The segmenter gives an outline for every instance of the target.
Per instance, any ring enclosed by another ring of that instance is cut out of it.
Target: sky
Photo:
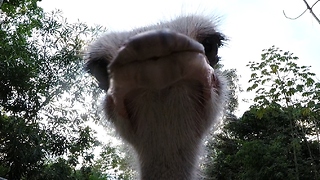
[[[124,31],[147,25],[154,24],[160,21],[167,21],[182,14],[187,14],[214,15],[220,17],[219,29],[229,38],[228,44],[219,50],[219,55],[222,59],[222,63],[226,69],[236,69],[239,76],[242,89],[246,90],[248,86],[248,82],[251,73],[249,67],[246,67],[249,61],[260,61],[261,51],[274,45],[285,51],[289,51],[299,58],[298,65],[303,65],[312,66],[311,71],[317,74],[316,76],[320,81],[320,24],[317,23],[308,11],[302,16],[296,20],[291,20],[284,17],[283,10],[290,17],[295,17],[301,14],[307,8],[302,0],[193,0],[160,0],[156,1],[148,0],[50,0],[42,0],[40,5],[46,11],[50,11],[56,9],[61,9],[65,18],[70,22],[80,21],[92,25],[101,25],[112,31]],[[249,108],[250,104],[240,101],[245,98],[249,99],[254,97],[254,94],[244,92],[239,95],[240,108],[237,114],[240,115]],[[314,8],[314,11],[320,19],[320,1]],[[309,5],[311,5],[317,0],[309,0]]]

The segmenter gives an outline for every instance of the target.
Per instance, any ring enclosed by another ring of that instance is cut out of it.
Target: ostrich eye
[[[205,51],[205,54],[207,57],[211,66],[213,66],[217,64],[219,60],[218,53],[218,48],[222,46],[222,42],[224,39],[224,38],[221,34],[217,33],[213,34],[211,34],[205,37],[201,43],[204,47]]]

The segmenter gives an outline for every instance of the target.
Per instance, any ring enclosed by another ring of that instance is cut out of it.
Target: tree
[[[70,24],[66,22],[64,18],[60,16],[60,12],[44,13],[41,8],[37,6],[37,0],[24,0],[22,1],[4,1],[1,7],[0,16],[0,37],[1,41],[0,54],[0,169],[0,177],[5,177],[9,179],[41,179],[45,177],[69,177],[71,173],[79,163],[79,157],[84,157],[83,165],[90,163],[93,159],[92,152],[93,148],[97,143],[92,130],[83,123],[89,118],[76,108],[84,100],[86,87],[95,86],[93,82],[83,81],[81,53],[87,34],[92,35],[93,30],[81,23]],[[65,169],[54,176],[51,169]],[[63,156],[69,157],[64,161]]]
[[[296,179],[296,174],[295,161],[293,157],[294,153],[293,149],[296,148],[295,156],[299,167],[299,179],[317,179],[314,169],[320,169],[319,158],[318,144],[314,141],[308,142],[316,163],[315,165],[309,157],[308,147],[303,144],[307,142],[298,142],[303,139],[304,134],[302,130],[296,132],[297,139],[292,141],[290,123],[291,123],[290,112],[281,109],[277,106],[271,105],[264,109],[263,117],[260,117],[261,109],[256,107],[249,110],[237,121],[229,122],[223,129],[222,133],[218,134],[214,145],[216,152],[213,160],[214,162],[213,167],[208,174],[209,178],[220,179]],[[296,125],[297,130],[300,125]]]
[[[104,30],[101,26],[90,28],[82,23],[68,23],[61,15],[60,11],[45,13],[37,4],[38,0],[22,0],[20,1],[4,1],[0,11],[0,37],[1,41],[0,52],[0,157],[0,177],[11,179],[101,179],[111,177],[119,179],[130,178],[130,173],[125,168],[125,158],[119,155],[121,153],[108,146],[104,146],[105,151],[111,149],[108,154],[102,153],[97,160],[93,151],[96,146],[101,144],[95,139],[95,132],[87,126],[86,121],[97,121],[101,118],[98,112],[97,103],[91,99],[98,99],[102,92],[95,81],[87,77],[83,70],[82,52],[85,44]],[[113,163],[107,170],[102,165],[104,161]],[[122,170],[111,174],[111,168]]]
[[[208,176],[215,179],[319,179],[320,175],[318,170],[320,169],[319,126],[317,122],[319,119],[319,102],[320,84],[313,79],[314,73],[309,72],[309,67],[305,66],[298,66],[294,61],[299,60],[292,53],[283,51],[273,46],[269,49],[263,50],[261,62],[250,62],[248,66],[252,69],[249,91],[255,91],[256,95],[254,100],[255,104],[238,120],[228,121],[219,134],[216,136],[214,146],[215,152],[213,155],[214,165],[208,173]]]
[[[319,117],[319,110],[320,104],[319,100],[320,94],[320,83],[315,81],[313,78],[316,74],[309,72],[309,66],[299,66],[293,61],[298,60],[298,57],[293,56],[293,54],[289,52],[284,52],[274,46],[268,49],[265,49],[262,55],[262,62],[258,63],[250,62],[249,65],[253,72],[249,81],[254,83],[252,86],[247,89],[250,91],[256,89],[256,93],[258,96],[254,99],[258,106],[262,106],[269,105],[270,103],[279,105],[281,107],[285,108],[289,113],[291,121],[290,125],[291,131],[292,141],[301,141],[306,142],[306,147],[308,147],[309,154],[309,158],[314,161],[312,153],[308,143],[308,136],[315,135],[312,133],[317,133],[317,139],[319,139],[319,126],[316,124]],[[299,165],[297,159],[297,147],[293,145],[296,179],[299,179]],[[297,137],[297,132],[299,129],[294,128],[296,124],[302,124],[301,127],[304,133],[301,137]],[[319,174],[318,173],[315,162],[313,162],[312,162],[316,180]],[[258,87],[259,84],[270,87],[270,88]]]

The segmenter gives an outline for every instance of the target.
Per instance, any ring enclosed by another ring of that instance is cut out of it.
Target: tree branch
[[[299,18],[308,10],[309,10],[312,15],[320,25],[320,21],[319,19],[314,13],[312,9],[320,0],[318,0],[310,7],[306,0],[303,0],[307,7],[300,15],[294,18],[288,17],[285,13],[283,9],[283,12],[284,16],[288,19],[295,20]]]
[[[319,19],[314,13],[312,9],[315,4],[318,2],[319,2],[319,0],[315,2],[312,6],[312,7],[310,7],[306,0],[303,0],[307,7],[307,10],[308,8],[310,12],[320,25],[320,20]]]

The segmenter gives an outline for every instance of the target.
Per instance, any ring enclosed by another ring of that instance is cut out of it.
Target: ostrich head
[[[225,82],[223,77],[213,69],[219,59],[217,55],[218,49],[222,44],[224,37],[221,33],[217,32],[215,24],[211,19],[205,17],[192,15],[180,17],[170,22],[164,22],[126,32],[109,33],[100,38],[89,47],[86,69],[98,80],[100,87],[106,91],[104,109],[108,120],[113,123],[119,135],[132,146],[137,155],[141,179],[192,179],[196,178],[198,164],[202,141],[208,131],[216,122],[224,104],[225,88]]]

